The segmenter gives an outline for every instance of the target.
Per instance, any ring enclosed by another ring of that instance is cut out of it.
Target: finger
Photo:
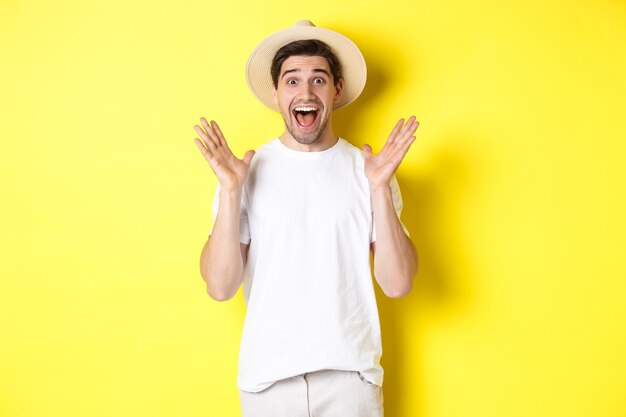
[[[396,124],[393,129],[388,138],[387,143],[391,143],[390,144],[394,142],[396,136],[402,127],[404,123],[404,119],[400,119]]]
[[[206,146],[203,141],[195,137],[194,141],[200,150],[205,159],[208,161],[212,158],[212,154],[208,148]]]
[[[413,116],[410,121],[404,126],[401,132],[396,140],[396,144],[401,147],[413,136],[420,123],[415,120]]]
[[[402,161],[408,152],[410,148],[410,147],[415,140],[417,138],[414,136],[410,136],[402,145],[398,147],[395,153],[393,154],[391,158],[396,161],[397,161],[398,164]]]
[[[246,152],[242,160],[245,164],[249,166],[253,157],[254,157],[256,151],[250,150]]]
[[[364,144],[362,147],[363,150],[365,154],[365,157],[368,158],[372,156],[373,156],[373,152],[371,146],[367,144]]]
[[[419,126],[419,121],[417,121],[415,117],[412,118],[414,119],[411,128],[408,130],[412,132],[412,134],[415,133],[415,132]]]
[[[210,131],[210,127],[208,122],[207,122],[206,118],[202,117],[200,118],[200,122],[203,128],[206,132],[206,133],[208,137],[208,132]]]
[[[211,125],[216,133],[219,140],[219,143],[224,146],[227,146],[227,143],[221,130],[218,125],[215,121],[211,121]]]
[[[194,142],[203,153],[206,152],[206,146],[205,146],[203,141],[197,138],[194,138]]]
[[[407,121],[405,125],[402,128],[399,134],[400,136],[405,137],[408,133],[408,136],[412,135],[415,130],[417,127],[415,124],[416,120],[415,116],[411,116]]]
[[[218,147],[220,143],[218,138],[213,129],[210,125],[205,118],[201,118],[201,122],[206,132],[208,138],[207,142],[212,142],[207,144],[210,146],[213,146],[214,149]]]
[[[196,131],[201,137],[205,141],[209,139],[207,132],[201,127],[197,125],[194,125],[194,128]]]
[[[200,134],[203,139],[206,137],[208,140],[208,135],[206,131],[201,127],[197,125],[194,125],[194,129]],[[203,118],[201,118],[200,121],[200,123],[204,126],[203,122]]]
[[[208,133],[201,127],[197,125],[194,125],[194,128],[203,140],[203,142],[207,148],[208,149],[216,150],[216,146],[214,143],[211,139]]]

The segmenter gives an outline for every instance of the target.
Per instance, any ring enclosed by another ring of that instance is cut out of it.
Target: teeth
[[[294,109],[295,111],[304,112],[316,111],[319,110],[315,107],[297,107]]]

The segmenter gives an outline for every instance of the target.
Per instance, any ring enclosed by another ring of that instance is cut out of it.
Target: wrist
[[[220,199],[236,198],[240,198],[242,193],[242,186],[226,186],[220,185],[220,189],[219,193]]]
[[[369,185],[370,187],[370,191],[372,195],[382,195],[391,194],[391,188],[389,183],[377,184],[370,183]]]

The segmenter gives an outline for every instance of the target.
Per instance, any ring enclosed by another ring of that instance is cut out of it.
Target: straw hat
[[[271,75],[271,63],[277,51],[285,45],[296,40],[317,39],[322,41],[329,45],[331,49],[341,63],[344,83],[341,99],[332,108],[337,109],[354,101],[361,93],[365,85],[367,74],[366,64],[362,54],[356,44],[342,34],[328,29],[316,27],[310,20],[300,20],[295,23],[293,27],[274,33],[263,40],[250,55],[246,67],[246,77],[248,85],[255,96],[265,105],[275,111],[279,111],[273,100],[273,85]]]

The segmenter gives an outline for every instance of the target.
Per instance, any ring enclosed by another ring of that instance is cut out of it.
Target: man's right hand
[[[223,190],[240,191],[247,178],[251,161],[255,152],[251,150],[246,152],[242,159],[236,158],[228,146],[226,141],[217,123],[213,121],[209,124],[203,116],[200,120],[202,127],[195,125],[194,128],[202,139],[195,138],[194,141],[215,173]]]

